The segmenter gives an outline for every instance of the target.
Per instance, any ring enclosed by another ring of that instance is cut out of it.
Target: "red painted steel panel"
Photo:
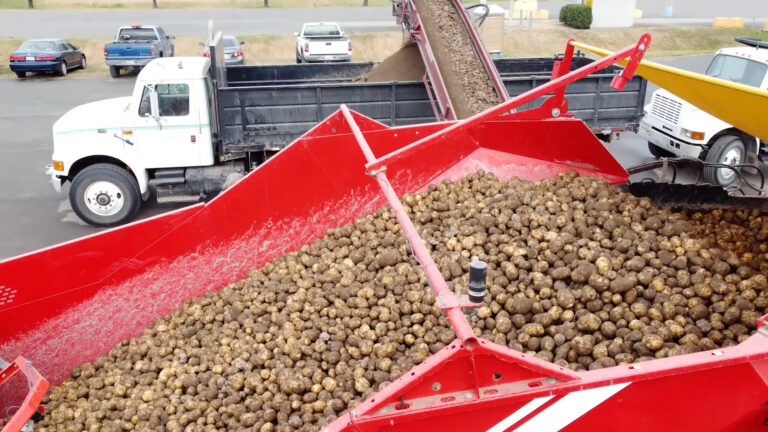
[[[370,213],[385,202],[373,180],[363,172],[364,159],[344,122],[332,116],[230,189],[208,203],[101,233],[93,236],[0,263],[0,285],[14,287],[19,293],[15,306],[2,312],[0,331],[0,356],[10,357],[21,354],[31,360],[39,371],[54,384],[65,378],[72,367],[106,352],[119,341],[137,334],[157,317],[169,313],[185,300],[222,287],[245,276],[247,271],[322,236],[327,229],[350,222],[357,216]],[[377,122],[359,117],[363,131],[381,130],[371,144],[376,155],[383,155],[407,144],[426,131],[438,130],[446,124],[389,129]],[[405,170],[392,178],[397,190],[413,190],[421,187],[468,152],[458,150],[445,152],[411,171]]]

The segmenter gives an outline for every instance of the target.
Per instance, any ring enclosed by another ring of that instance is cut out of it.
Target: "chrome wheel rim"
[[[742,151],[738,148],[732,148],[725,153],[722,158],[721,163],[726,165],[730,165],[732,166],[740,164],[742,160]],[[732,169],[720,168],[719,173],[720,177],[727,182],[734,178],[736,174]]]
[[[102,216],[111,216],[119,212],[123,207],[125,203],[125,198],[123,193],[120,188],[111,182],[103,181],[97,181],[88,186],[85,190],[83,195],[84,201],[88,209],[95,214]]]

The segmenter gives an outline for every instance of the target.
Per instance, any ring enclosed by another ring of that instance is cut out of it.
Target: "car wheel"
[[[298,54],[296,58],[296,63],[299,64],[301,64],[303,62],[301,58],[300,56],[299,58]]]
[[[95,164],[84,169],[77,174],[70,189],[69,197],[72,208],[79,217],[90,225],[99,226],[113,226],[127,221],[135,215],[140,206],[140,198],[139,187],[136,179],[123,168],[110,164]]]
[[[665,149],[663,149],[654,144],[650,142],[648,142],[648,147],[649,151],[653,156],[657,158],[666,157],[672,157],[675,155],[669,151]]]
[[[68,71],[68,69],[67,65],[65,61],[62,61],[59,65],[58,70],[58,74],[61,76],[66,76]]]
[[[84,55],[81,57],[80,68],[80,69],[85,70],[87,65],[86,58]]]
[[[26,77],[26,71],[17,71],[15,72],[18,78],[22,78]]]
[[[110,76],[113,78],[118,78],[120,75],[120,67],[116,66],[110,66],[109,68]]]
[[[709,164],[730,165],[739,165],[744,162],[746,155],[746,146],[740,137],[733,135],[724,135],[716,140],[709,150],[706,157],[705,162]],[[739,177],[733,169],[725,168],[720,168],[708,166],[703,169],[703,176],[706,181],[712,184],[724,187],[733,186],[739,181]]]

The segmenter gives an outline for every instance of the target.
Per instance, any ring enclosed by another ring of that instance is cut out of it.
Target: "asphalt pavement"
[[[322,8],[176,9],[98,9],[22,10],[6,9],[0,11],[0,38],[28,38],[59,37],[65,38],[112,37],[120,26],[136,23],[162,25],[169,34],[192,36],[206,35],[208,19],[213,19],[217,29],[239,35],[272,34],[284,34],[298,31],[304,22],[315,21],[336,21],[348,32],[384,31],[398,29],[390,7],[329,7]],[[748,25],[753,19],[762,23],[768,16],[768,0],[740,0],[727,2],[720,0],[672,0],[673,8],[672,19],[664,20],[667,0],[637,0],[637,7],[643,10],[645,24],[662,25],[679,25],[687,22],[694,23],[720,16],[746,18]],[[578,3],[578,0],[538,1],[539,8],[549,10],[551,18],[556,19],[563,4]],[[509,1],[494,2],[508,9]]]
[[[53,77],[36,76],[23,80],[8,79],[0,81],[0,165],[0,259],[31,251],[101,231],[83,223],[72,211],[67,199],[68,185],[61,195],[55,192],[45,171],[46,164],[50,163],[52,151],[52,124],[68,110],[81,104],[107,98],[129,95],[133,90],[134,78],[115,79],[107,78],[77,78],[61,79]],[[158,204],[150,202],[142,208],[139,218],[145,218],[178,207]]]

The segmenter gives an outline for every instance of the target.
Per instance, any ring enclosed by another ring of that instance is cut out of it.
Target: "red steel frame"
[[[393,13],[397,18],[398,24],[403,24],[408,32],[409,40],[417,44],[426,68],[426,75],[424,79],[430,101],[435,109],[432,98],[432,89],[435,93],[440,110],[437,120],[456,120],[456,114],[441,73],[417,9],[411,0],[395,0],[393,4]],[[492,60],[467,14],[460,0],[451,0],[459,15],[463,24],[467,31],[477,54],[484,68],[488,74],[493,87],[502,100],[510,99],[506,88]],[[427,77],[432,86],[431,90],[427,83]]]
[[[349,222],[386,204],[379,187],[386,186],[389,200],[446,179],[456,179],[482,168],[504,180],[514,176],[536,181],[571,169],[615,183],[626,182],[627,174],[582,122],[564,114],[567,106],[560,96],[564,86],[591,70],[580,69],[563,76],[564,66],[547,88],[521,95],[514,101],[464,121],[391,128],[345,109],[329,117],[280,153],[213,200],[40,251],[0,262],[0,289],[15,291],[12,301],[0,305],[0,356],[22,352],[53,384],[63,381],[71,368],[108,351],[121,340],[137,335],[158,316],[171,312],[189,298],[219,289],[276,257],[324,235],[327,229]],[[476,430],[659,431],[757,430],[768,415],[768,350],[763,329],[738,346],[631,365],[577,373],[474,337],[463,324],[462,302],[441,288],[438,305],[456,324],[458,340],[332,423],[327,430],[372,431]],[[548,91],[554,94],[540,108],[508,114],[509,109]],[[15,393],[0,393],[0,408]],[[639,50],[623,50],[623,57],[637,56]],[[611,63],[607,60],[592,66],[595,70]],[[370,150],[360,150],[361,135]]]
[[[26,425],[30,418],[36,413],[41,402],[50,385],[48,381],[42,377],[29,361],[19,355],[13,362],[6,365],[0,370],[0,388],[10,380],[15,375],[20,372],[25,376],[27,383],[28,391],[27,395],[16,411],[11,417],[7,424],[3,425],[1,420],[4,413],[0,413],[0,426],[3,426],[0,432],[16,432]]]

